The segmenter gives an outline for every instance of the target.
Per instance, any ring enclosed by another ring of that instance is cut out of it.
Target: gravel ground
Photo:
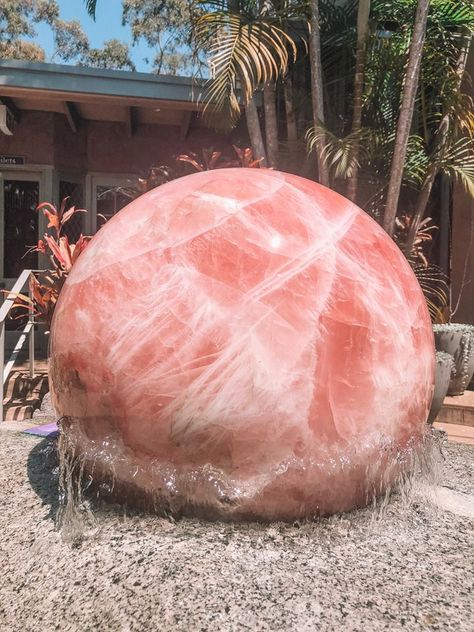
[[[3,424],[0,437],[0,631],[150,631],[222,632],[246,630],[269,631],[322,631],[435,630],[472,631],[474,627],[474,472],[474,446],[448,444],[444,449],[445,458],[436,508],[421,489],[409,504],[400,496],[394,497],[380,518],[368,509],[311,523],[288,525],[227,524],[185,519],[177,522],[131,513],[113,506],[98,508],[96,533],[75,547],[65,542],[55,524],[57,505],[57,466],[54,442],[20,434],[21,424]]]

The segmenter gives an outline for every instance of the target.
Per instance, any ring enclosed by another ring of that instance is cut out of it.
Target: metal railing
[[[23,329],[6,365],[5,362],[5,322],[14,304],[18,294],[23,292],[25,285],[28,285],[28,292],[31,278],[37,272],[42,271],[26,269],[25,268],[7,295],[5,293],[5,299],[0,308],[0,366],[3,367],[3,377],[0,402],[0,422],[4,420],[3,400],[4,398],[4,388],[13,367],[27,339],[29,342],[29,373],[30,377],[34,377],[35,373],[35,323],[33,310],[29,311],[28,321]]]

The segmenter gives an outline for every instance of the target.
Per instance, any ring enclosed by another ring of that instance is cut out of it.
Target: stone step
[[[448,433],[448,441],[453,441],[459,443],[463,443],[467,444],[474,445],[474,428],[469,426],[457,424],[449,423],[445,423],[435,422],[433,426]]]
[[[474,428],[474,391],[466,391],[462,396],[449,396],[445,398],[442,408],[436,420],[436,422],[443,424],[452,424]]]
[[[35,410],[41,406],[42,399],[48,391],[48,376],[47,371],[43,370],[37,372],[32,379],[27,371],[19,369],[12,371],[4,388],[3,411],[3,420],[7,421],[31,419]]]

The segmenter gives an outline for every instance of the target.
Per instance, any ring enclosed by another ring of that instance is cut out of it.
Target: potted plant
[[[454,367],[454,358],[448,353],[438,351],[436,352],[435,381],[434,390],[432,403],[428,418],[428,423],[431,424],[435,421],[440,411],[448,390]]]
[[[474,326],[466,324],[454,323],[434,324],[435,345],[437,350],[450,354],[454,360],[454,368],[448,390],[448,395],[462,395],[469,384],[474,373]]]

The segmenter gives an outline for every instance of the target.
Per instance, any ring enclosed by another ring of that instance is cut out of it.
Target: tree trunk
[[[310,34],[310,55],[311,77],[311,92],[313,112],[313,118],[314,126],[317,127],[324,124],[325,120],[324,111],[323,84],[322,74],[321,49],[319,23],[320,19],[319,12],[319,0],[310,0],[311,15],[310,24],[311,29]],[[320,138],[315,145],[318,171],[318,179],[321,184],[328,186],[329,182],[328,172],[322,158],[323,149],[325,144],[324,138]]]
[[[269,84],[264,87],[263,92],[265,116],[265,131],[266,145],[268,164],[269,167],[278,168],[278,127],[276,107],[276,92],[274,84]]]
[[[426,26],[430,0],[418,0],[417,8],[407,67],[404,79],[403,96],[398,120],[394,151],[388,188],[387,198],[383,222],[383,226],[389,235],[393,235],[402,181],[410,130],[412,122],[424,41],[426,32]]]
[[[408,257],[411,253],[419,226],[424,218],[427,206],[433,185],[439,171],[433,164],[429,168],[421,189],[419,193],[415,210],[406,243],[404,249]],[[457,81],[456,90],[460,89],[465,70],[471,42],[473,36],[469,33],[463,39],[461,50],[456,66]],[[439,124],[436,134],[436,140],[434,152],[441,152],[447,143],[450,126],[450,112],[448,111],[442,118]]]
[[[297,128],[295,112],[293,100],[293,85],[290,73],[288,73],[285,79],[283,86],[285,106],[287,130],[287,140],[294,145],[297,141]]]
[[[369,20],[371,0],[359,0],[357,23],[357,39],[356,62],[354,86],[352,133],[356,134],[361,130],[362,124],[362,102],[364,82],[364,74],[367,40],[369,28]],[[354,156],[355,162],[352,174],[348,182],[347,195],[350,200],[355,201],[357,196],[358,182],[358,176],[359,140],[354,145]]]
[[[431,192],[437,173],[436,169],[432,167],[428,171],[418,196],[416,208],[410,226],[406,243],[404,246],[404,251],[407,257],[411,255],[418,230],[425,213],[426,208]]]
[[[267,160],[260,123],[259,117],[254,95],[247,104],[245,109],[246,113],[246,120],[254,159],[262,160],[261,165],[263,166],[267,166]]]

